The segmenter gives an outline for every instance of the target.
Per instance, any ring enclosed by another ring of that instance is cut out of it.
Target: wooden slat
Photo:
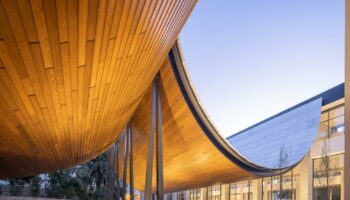
[[[0,138],[0,178],[31,175],[73,166],[90,159],[105,151],[118,137],[128,122],[167,55],[194,6],[197,0],[168,1],[162,0],[133,1],[129,0],[18,0],[12,1],[0,0]]]

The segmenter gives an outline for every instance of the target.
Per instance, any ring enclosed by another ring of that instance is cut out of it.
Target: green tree
[[[32,195],[35,196],[39,196],[40,192],[41,182],[42,181],[40,176],[36,175],[38,176],[34,176],[30,178],[30,190]]]
[[[89,199],[112,199],[114,191],[115,183],[113,169],[107,161],[107,154],[103,154],[79,166],[69,169],[61,170],[54,172],[48,174],[47,193],[47,197],[60,198],[68,198],[77,197],[82,200]]]
[[[71,198],[76,195],[75,194],[75,186],[72,179],[74,179],[72,175],[72,171],[70,170],[59,170],[48,174],[48,187],[46,192],[48,197],[57,198]]]
[[[14,179],[9,179],[10,189],[10,193],[15,196],[16,196],[20,195],[22,191],[24,188],[24,186],[26,182],[24,179],[18,178],[12,178]]]

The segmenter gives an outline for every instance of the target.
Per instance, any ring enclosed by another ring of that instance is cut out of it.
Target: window
[[[247,182],[231,183],[230,186],[229,195],[230,193],[230,200],[253,200],[253,195],[252,190],[253,192],[253,186],[251,182],[249,181]]]
[[[263,199],[270,200],[281,200],[279,199],[288,200],[295,200],[296,198],[296,191],[297,179],[300,177],[297,175],[295,175],[293,170],[290,171],[285,173],[281,176],[276,176],[268,178],[264,178],[262,182],[263,194]]]
[[[220,200],[221,198],[221,185],[214,185],[216,186],[212,186],[208,187],[208,200]]]
[[[339,155],[325,156],[313,160],[313,199],[316,200],[324,200],[322,199],[329,200],[327,199],[334,200],[341,200],[341,186],[343,183],[342,179],[343,167],[344,166],[343,161],[343,154],[337,154]]]
[[[240,196],[241,194],[241,186],[239,184],[235,183],[231,183],[230,186],[230,192],[229,190],[230,196],[230,200],[241,200]]]
[[[335,108],[325,111],[321,114],[321,120],[319,132],[317,138],[317,140],[322,140],[326,138],[337,136],[344,133],[345,128],[344,123],[344,105],[342,105]]]
[[[194,189],[190,190],[190,200],[200,200],[201,196],[200,189]]]
[[[183,191],[179,192],[177,192],[177,200],[185,200],[185,196]]]

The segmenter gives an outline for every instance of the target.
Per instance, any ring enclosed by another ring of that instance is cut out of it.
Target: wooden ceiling
[[[161,83],[161,87],[163,146],[164,178],[165,192],[176,191],[210,185],[217,183],[226,183],[244,179],[255,176],[249,173],[236,165],[223,155],[213,144],[207,137],[194,117],[189,108],[181,92],[176,80],[168,58],[164,63],[160,71]],[[146,162],[151,121],[151,86],[132,117],[131,124],[133,141],[134,169],[134,177],[135,187],[142,191],[144,190],[146,167]],[[120,137],[119,166],[119,175],[123,173],[123,165],[124,137]],[[157,163],[154,158],[153,169],[153,188],[155,191],[156,173],[155,168]]]
[[[131,117],[162,64],[175,40],[194,7],[196,0],[181,0],[177,1],[155,0],[140,1],[120,0],[1,0],[0,6],[0,178],[24,176],[70,167],[90,159],[105,151],[117,138]],[[207,182],[207,172],[215,174],[223,180],[236,175],[237,168],[217,152],[215,148],[200,135],[193,135],[188,131],[198,131],[198,126],[194,123],[178,90],[168,67],[162,70],[165,128],[165,145],[182,144],[181,147],[165,151],[165,166],[173,165],[173,168],[166,168],[165,173],[167,188],[174,188],[176,184],[180,186],[189,187],[189,178],[197,178],[203,184]],[[149,99],[147,94],[133,119],[135,135],[135,152],[140,154],[146,150],[143,141],[148,136],[140,133],[148,133],[148,107]],[[137,177],[142,177],[144,172],[143,158],[135,159],[135,171]],[[143,179],[135,179],[138,187],[143,187]],[[195,156],[175,156],[183,151]],[[205,166],[210,171],[200,171],[198,166]],[[222,163],[222,167],[217,170],[217,162]],[[204,156],[196,161],[199,155]],[[173,135],[178,130],[179,134]]]

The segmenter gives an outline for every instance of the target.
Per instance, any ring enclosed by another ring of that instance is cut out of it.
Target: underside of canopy
[[[196,4],[196,0],[167,1],[163,0],[82,0],[22,0],[14,1],[5,0],[0,2],[0,178],[27,176],[70,167],[91,159],[106,151],[119,136],[134,112],[178,36],[180,31]]]
[[[131,128],[133,146],[134,180],[136,188],[143,191],[145,187],[148,145],[151,124],[152,96],[152,81],[159,73],[162,120],[163,146],[164,191],[168,192],[210,185],[216,183],[224,183],[262,176],[270,176],[288,170],[297,164],[304,156],[313,140],[312,134],[306,142],[304,150],[297,159],[280,169],[255,163],[250,156],[250,152],[243,149],[243,154],[234,147],[235,141],[230,142],[221,136],[202,107],[189,78],[176,37],[190,14],[196,2],[191,0],[175,1],[146,1],[112,0],[108,1],[46,0],[31,1],[20,0],[16,1],[1,1],[0,6],[0,128],[0,178],[27,176],[71,167],[93,158],[105,151],[117,140],[120,145],[119,158],[119,174],[123,173],[123,148],[125,136],[123,129],[129,124]],[[321,100],[312,101],[315,110],[309,119],[318,119],[321,111]],[[308,116],[305,122],[315,136],[319,124],[308,122]],[[154,159],[153,187],[155,190],[156,176]],[[291,133],[282,130],[280,136]],[[259,135],[259,130],[248,134]],[[266,129],[263,133],[268,135],[270,130]]]
[[[217,183],[225,183],[252,178],[259,176],[271,176],[290,169],[296,165],[304,156],[308,150],[304,151],[302,156],[298,157],[286,165],[281,169],[256,164],[242,155],[227,140],[221,136],[208,117],[200,103],[195,93],[186,70],[179,45],[176,43],[173,47],[168,57],[163,64],[159,72],[160,80],[160,92],[162,112],[163,158],[164,184],[164,188],[166,192],[176,191],[204,186],[208,186]],[[131,119],[130,122],[134,148],[133,150],[135,187],[142,191],[145,189],[146,165],[149,135],[151,128],[152,86],[150,86]],[[305,119],[311,118],[319,120],[315,123],[311,123],[313,134],[299,147],[310,148],[318,129],[321,109],[321,100],[317,99],[316,101],[312,101],[315,112],[303,114],[310,116]],[[154,159],[153,168],[153,189],[155,192],[156,180],[156,162]],[[299,136],[302,131],[299,127],[291,128],[287,127],[289,131],[294,131],[295,136]],[[291,132],[280,131],[280,136],[284,137]],[[274,144],[273,150],[282,145],[282,142]],[[286,118],[293,121],[300,116],[293,115],[293,117]],[[125,137],[121,137],[119,142],[123,147]],[[281,115],[284,118],[290,114],[288,113]],[[119,160],[119,166],[123,165],[122,160]],[[254,144],[250,143],[250,148],[254,148]],[[289,137],[293,141],[298,138]],[[120,159],[123,155],[123,151],[119,155]],[[121,166],[119,174],[124,170]],[[307,122],[309,128],[311,128],[310,123]],[[265,131],[267,136],[270,131]],[[264,146],[269,149],[269,144]],[[274,159],[278,160],[278,154]]]

